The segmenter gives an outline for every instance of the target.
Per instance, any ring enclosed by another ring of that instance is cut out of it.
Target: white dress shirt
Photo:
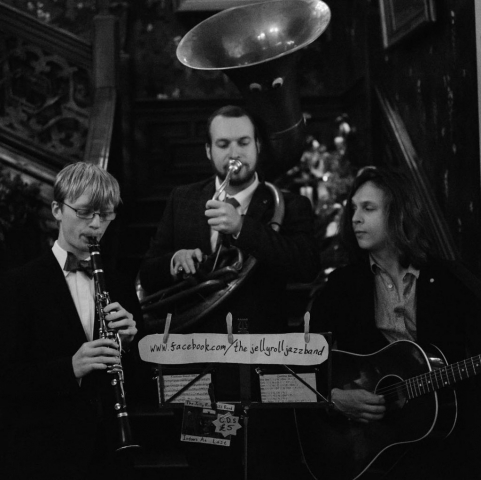
[[[255,178],[252,184],[245,189],[232,196],[228,195],[224,192],[220,195],[219,200],[224,201],[226,197],[235,198],[239,203],[239,207],[237,207],[237,210],[240,215],[245,215],[247,211],[252,198],[255,191],[259,184],[257,173],[255,173]],[[211,228],[211,234],[210,239],[212,251],[214,252],[216,248],[218,235],[219,232]],[[221,183],[218,177],[216,177],[216,192],[220,187]],[[240,232],[233,237],[237,238]]]
[[[71,294],[81,321],[86,336],[89,342],[93,339],[93,334],[95,315],[95,289],[94,280],[90,278],[83,271],[70,272],[63,270],[67,257],[67,252],[59,246],[57,240],[52,248],[52,251],[56,258],[64,274]]]
[[[233,196],[229,197],[234,198],[239,202],[239,207],[237,207],[237,211],[242,215],[245,215],[247,211],[254,193],[260,182],[259,181],[257,173],[255,173],[255,178],[253,182],[250,186]],[[218,235],[218,231],[211,228],[210,231],[210,240],[212,252],[214,252],[216,248]],[[170,272],[173,277],[176,273],[174,267],[174,262],[173,262],[176,252],[172,257],[170,264]],[[217,176],[215,180],[215,184],[216,192],[220,188],[221,182]],[[227,196],[223,191],[219,198],[222,202]],[[237,238],[239,234],[233,237]]]

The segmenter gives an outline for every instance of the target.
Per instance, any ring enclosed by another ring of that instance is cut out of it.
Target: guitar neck
[[[409,379],[405,381],[405,385],[408,397],[410,399],[429,393],[454,384],[462,380],[475,376],[481,372],[481,354],[441,368],[433,370],[429,372]]]

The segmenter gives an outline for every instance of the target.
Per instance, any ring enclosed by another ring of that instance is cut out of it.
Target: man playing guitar
[[[406,416],[418,403],[410,397],[417,396],[420,383],[417,378],[412,385],[408,383],[406,394],[399,393],[407,376],[414,376],[420,372],[385,374],[386,362],[403,362],[399,352],[409,352],[417,364],[428,364],[432,356],[425,354],[418,345],[434,344],[443,363],[442,351],[451,363],[481,353],[481,329],[479,300],[468,283],[475,282],[466,271],[462,279],[453,263],[433,258],[434,247],[427,230],[429,222],[424,206],[408,179],[399,173],[368,166],[358,175],[348,198],[341,225],[341,237],[350,255],[351,264],[333,271],[326,286],[313,307],[311,318],[319,331],[332,331],[334,341],[332,398],[335,413],[344,423],[345,438],[343,460],[347,479],[369,473],[368,468],[378,455],[394,445],[413,447],[413,443],[429,437],[441,415],[441,398],[432,393],[425,402],[432,402],[430,418],[423,433],[417,431],[410,436],[406,431],[400,436],[397,430],[407,428],[413,420]],[[481,478],[481,469],[474,471],[479,455],[474,453],[480,445],[477,428],[481,423],[477,409],[472,408],[479,390],[479,378],[462,384],[462,394],[450,397],[454,412],[444,435],[450,435],[450,440],[431,448],[426,440],[415,445],[399,464],[384,478],[465,479]],[[361,365],[350,380],[340,370],[354,363]],[[434,380],[451,391],[453,379],[449,376]],[[470,359],[473,376],[477,372],[478,357]],[[395,386],[388,387],[384,385],[388,377],[395,380]],[[395,392],[398,400],[392,402],[386,397]],[[354,457],[352,469],[346,468],[350,456]],[[324,443],[337,443],[327,435]],[[429,376],[427,388],[431,390],[433,380]],[[465,371],[465,362],[456,369]]]

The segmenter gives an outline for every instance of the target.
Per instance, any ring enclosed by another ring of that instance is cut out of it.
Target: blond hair
[[[93,164],[82,162],[78,162],[67,166],[60,171],[57,175],[54,187],[54,200],[62,203],[66,200],[74,201],[84,194],[89,194],[91,207],[99,210],[111,205],[116,208],[121,201],[120,194],[120,188],[117,180],[107,171]]]

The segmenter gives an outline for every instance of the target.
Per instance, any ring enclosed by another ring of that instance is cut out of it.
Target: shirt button
[[[391,289],[393,288],[393,285],[392,284],[388,284],[388,288]]]

